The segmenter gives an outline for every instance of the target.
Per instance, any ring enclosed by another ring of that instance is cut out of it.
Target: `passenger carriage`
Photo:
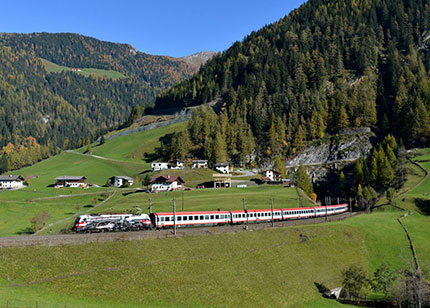
[[[173,212],[155,213],[150,214],[150,217],[153,225],[154,225],[158,228],[169,228],[174,226],[174,217],[176,216],[176,227],[195,226],[201,226],[222,225],[231,223],[231,215],[229,211],[201,211],[199,212],[176,212],[175,216]]]
[[[315,217],[315,207],[304,207],[302,208],[290,208],[282,209],[282,219],[285,220],[299,219],[310,218]]]

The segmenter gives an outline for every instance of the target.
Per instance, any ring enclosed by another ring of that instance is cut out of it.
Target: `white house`
[[[208,168],[208,160],[194,160],[192,161],[193,165],[192,163],[192,168],[198,169],[201,168]]]
[[[110,182],[112,186],[118,187],[131,186],[134,184],[134,179],[130,177],[126,176],[115,176],[110,178]]]
[[[215,169],[220,172],[224,174],[228,174],[232,172],[232,168],[229,167],[231,166],[227,163],[219,163],[215,165]]]
[[[170,191],[179,190],[184,188],[184,183],[183,179],[179,176],[172,176],[166,175],[168,176],[156,176],[151,179],[150,183],[152,184],[151,187],[151,191],[154,192]]]
[[[153,171],[157,171],[164,170],[168,169],[168,163],[164,162],[155,162],[157,163],[152,163],[152,165],[151,166]]]
[[[185,167],[185,161],[177,159],[173,159],[175,160],[170,160],[169,163],[170,169],[184,169]]]
[[[272,170],[266,170],[263,177],[262,176],[262,180],[266,180],[272,182],[282,182],[282,176],[279,172]]]
[[[24,179],[22,176],[16,175],[2,175],[4,176],[0,176],[0,189],[18,189],[24,187],[23,181],[24,183]]]
[[[85,176],[60,176],[56,178],[56,182],[57,181],[55,186],[56,188],[69,187],[74,188],[81,187],[85,188],[89,185],[85,182],[86,178]]]

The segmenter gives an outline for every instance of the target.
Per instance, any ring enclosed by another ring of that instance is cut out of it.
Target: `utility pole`
[[[173,233],[175,237],[176,235],[176,200],[174,197],[173,202],[173,213],[174,227],[174,231]]]
[[[246,223],[245,230],[248,230],[248,215],[246,207],[246,201],[244,197],[243,199],[243,206],[246,217]]]
[[[328,219],[327,205],[327,203],[325,206],[325,220],[327,223]]]
[[[184,188],[182,191],[182,211],[184,211]]]
[[[149,213],[152,214],[152,200],[150,197],[149,202]]]
[[[274,228],[274,213],[273,209],[274,201],[272,197],[271,202],[271,207],[272,221],[272,228]]]

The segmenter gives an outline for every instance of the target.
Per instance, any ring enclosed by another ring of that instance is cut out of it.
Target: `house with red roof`
[[[162,175],[158,176],[154,176],[151,180],[150,182],[151,184],[151,192],[156,192],[171,191],[180,190],[184,188],[184,180],[179,176]]]

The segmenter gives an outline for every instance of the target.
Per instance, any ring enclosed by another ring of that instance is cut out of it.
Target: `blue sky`
[[[69,1],[57,0],[1,0],[0,32],[17,32],[21,33],[42,32],[72,32],[90,36],[103,40],[131,44],[140,51],[160,55],[168,55],[178,57],[188,55],[202,50],[221,51],[226,49],[234,42],[242,39],[253,30],[257,30],[267,24],[277,21],[302,4],[305,0],[267,0],[263,1],[249,0],[223,0],[209,1],[183,0],[151,1],[123,0],[119,1],[105,0],[73,0]]]

